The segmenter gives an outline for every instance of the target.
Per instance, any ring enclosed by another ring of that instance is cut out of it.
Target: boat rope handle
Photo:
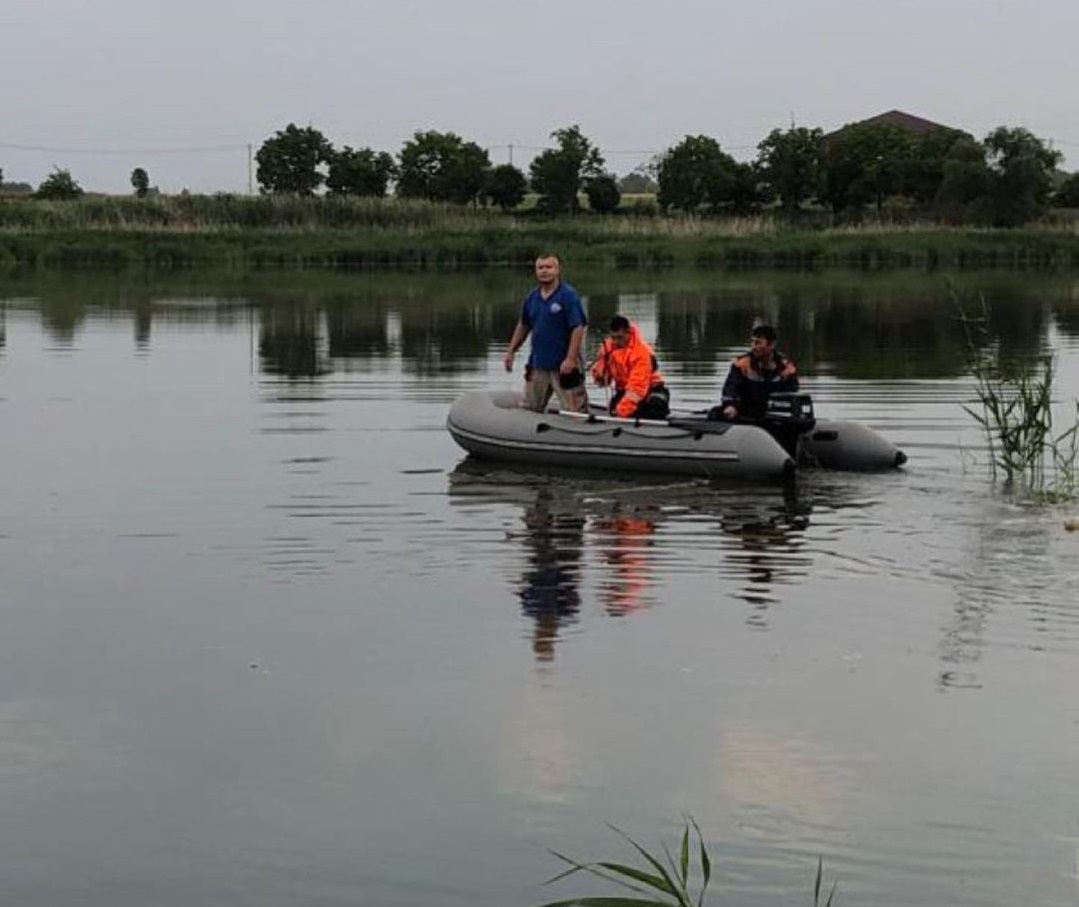
[[[677,429],[671,434],[660,434],[635,431],[631,427],[616,426],[606,427],[595,430],[583,431],[542,422],[537,424],[536,429],[537,433],[556,431],[571,435],[583,437],[597,437],[608,433],[613,437],[618,437],[623,434],[632,437],[660,440],[669,440],[680,439],[692,436],[697,441],[703,436],[704,432],[682,429]]]

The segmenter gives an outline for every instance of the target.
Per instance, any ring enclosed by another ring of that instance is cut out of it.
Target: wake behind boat
[[[447,419],[447,429],[460,446],[477,458],[524,464],[702,476],[710,478],[745,477],[776,477],[792,473],[798,465],[850,470],[891,470],[905,463],[906,456],[878,433],[858,423],[808,419],[805,430],[791,437],[790,452],[775,437],[784,435],[772,425],[709,421],[704,413],[687,413],[660,420],[611,417],[603,408],[593,406],[588,413],[536,412],[521,407],[522,395],[513,391],[475,391],[461,396],[452,406]],[[790,433],[791,412],[783,429]],[[784,422],[782,414],[776,413],[775,422]],[[806,394],[797,396],[808,403]]]

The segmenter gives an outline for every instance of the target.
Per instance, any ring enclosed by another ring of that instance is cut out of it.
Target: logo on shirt
[[[562,310],[561,305],[557,302],[553,302],[550,306],[549,310],[551,314],[558,314]]]

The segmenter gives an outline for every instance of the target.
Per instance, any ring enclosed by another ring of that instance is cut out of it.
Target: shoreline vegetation
[[[528,265],[541,250],[555,250],[572,265],[624,268],[795,269],[851,268],[862,269],[913,268],[930,269],[1011,268],[1067,269],[1079,267],[1079,221],[1060,219],[1018,228],[991,228],[906,222],[902,211],[868,224],[831,226],[827,212],[810,212],[793,220],[769,212],[742,218],[628,213],[603,217],[587,214],[552,216],[529,211],[516,213],[415,200],[280,196],[189,196],[149,198],[89,197],[61,202],[0,200],[0,268],[9,272],[60,269],[164,269],[219,268],[241,270],[316,269],[458,269]]]

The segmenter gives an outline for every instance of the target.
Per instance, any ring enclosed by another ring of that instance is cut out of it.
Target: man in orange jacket
[[[610,412],[618,417],[661,419],[666,418],[669,411],[669,392],[666,388],[651,347],[642,337],[638,328],[622,315],[616,315],[611,319],[609,335],[600,347],[591,371],[593,378],[600,386],[613,385],[614,394],[610,402]]]

